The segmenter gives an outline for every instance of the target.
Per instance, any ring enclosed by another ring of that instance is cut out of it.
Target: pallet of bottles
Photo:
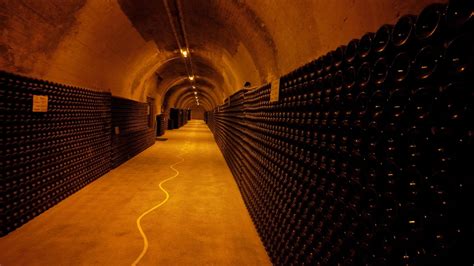
[[[190,117],[190,110],[181,109],[175,108],[170,108],[169,117],[170,117],[168,121],[169,121],[168,129],[177,129],[185,125],[188,121]]]
[[[395,25],[383,25],[376,33],[368,33],[280,78],[280,100],[270,103],[270,84],[258,89],[232,95],[225,103],[207,114],[208,123],[241,191],[257,230],[274,264],[329,265],[343,264],[354,265],[438,265],[473,264],[471,253],[474,222],[468,210],[474,199],[472,157],[474,129],[473,105],[474,101],[473,62],[473,1],[451,1],[447,4],[431,4],[417,16],[403,15]]]
[[[147,148],[154,144],[155,138],[155,129],[151,128],[149,123],[148,104],[126,99],[116,97],[112,97],[112,131],[112,152],[111,159],[113,168],[117,167]]]
[[[182,126],[184,126],[190,119],[190,110],[184,109],[182,109],[182,114],[181,112],[182,119],[181,117],[182,122]]]
[[[0,138],[1,145],[0,154],[0,195],[1,209],[0,236],[5,235],[56,204],[60,201],[110,170],[110,130],[111,126],[110,93],[99,92],[6,73],[0,71],[0,87],[2,131]],[[47,96],[47,108],[39,112],[33,112],[33,100],[34,96]]]
[[[166,128],[166,122],[164,114],[161,114],[156,116],[156,136],[160,136],[164,135]]]
[[[186,111],[187,119],[186,117],[187,121],[191,120],[192,116],[192,111],[189,109],[187,110]]]

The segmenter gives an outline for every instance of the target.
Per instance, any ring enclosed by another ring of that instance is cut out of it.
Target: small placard
[[[115,135],[119,135],[120,134],[120,130],[118,126],[115,126],[114,129]]]
[[[47,112],[48,110],[48,96],[38,95],[33,95],[33,100],[32,111],[35,112]]]
[[[279,95],[280,79],[278,79],[273,81],[272,80],[271,87],[270,98],[270,102],[277,102],[279,99]]]

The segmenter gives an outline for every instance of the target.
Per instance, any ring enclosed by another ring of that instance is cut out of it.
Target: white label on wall
[[[33,95],[33,100],[32,111],[35,112],[47,112],[48,110],[48,96],[38,95]]]
[[[270,98],[270,102],[275,102],[279,100],[279,95],[280,79],[278,79],[273,81],[272,80],[271,87]]]

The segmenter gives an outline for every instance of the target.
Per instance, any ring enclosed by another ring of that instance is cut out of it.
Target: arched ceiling
[[[209,90],[204,87],[198,86],[196,90],[191,89],[187,86],[175,86],[168,90],[165,95],[164,100],[166,107],[177,107],[182,102],[183,98],[187,97],[191,97],[194,99],[196,95],[200,101],[206,99],[212,107],[215,107],[221,103],[218,96],[214,92],[214,90]],[[196,94],[193,93],[196,92]]]
[[[196,87],[202,107],[209,110],[222,103],[227,96],[240,89],[246,80],[257,86],[266,83],[369,31],[374,31],[384,23],[394,23],[400,16],[408,13],[417,14],[429,3],[447,1],[421,0],[414,1],[392,0],[369,0],[365,1],[343,0],[328,1],[324,0],[156,0],[54,0],[47,1],[26,0],[0,0],[0,69],[21,74],[94,89],[111,91],[113,95],[143,101],[149,96],[156,98],[158,111],[162,105],[169,107],[190,107],[195,104],[192,85]],[[189,49],[190,57],[184,59],[178,48]],[[191,72],[195,78],[194,82],[187,79]]]
[[[243,82],[249,79],[253,82],[262,83],[266,82],[269,75],[276,72],[276,49],[271,37],[257,16],[245,5],[241,2],[229,1],[226,5],[219,1],[190,1],[174,0],[152,1],[119,0],[120,7],[140,34],[145,40],[154,42],[159,50],[172,51],[178,55],[157,68],[155,72],[163,81],[157,90],[163,95],[167,95],[169,89],[178,86],[178,82],[183,82],[190,75],[195,76],[196,80],[204,80],[211,85],[203,89],[217,89],[222,93],[216,93],[218,100],[212,103],[213,106],[222,102],[225,97],[242,86]],[[231,59],[240,50],[250,58],[252,63],[248,65],[238,65]],[[253,74],[249,77],[244,76],[239,68],[253,68]],[[180,56],[180,50],[190,51],[190,59]],[[185,62],[189,59],[189,64]],[[163,101],[167,100],[166,96]]]

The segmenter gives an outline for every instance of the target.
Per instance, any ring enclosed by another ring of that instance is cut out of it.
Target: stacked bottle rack
[[[136,155],[150,146],[154,143],[156,135],[154,128],[150,127],[148,109],[149,107],[147,103],[136,102],[132,100],[115,97],[112,97],[112,167],[114,168],[125,162],[132,157]]]
[[[183,126],[187,123],[190,118],[190,110],[184,109],[174,108],[170,108],[169,115],[169,124],[168,128],[171,129],[177,129]]]
[[[164,135],[166,128],[166,122],[164,114],[161,114],[156,116],[156,128],[157,126],[156,136],[160,136]]]
[[[5,235],[46,210],[110,170],[110,130],[111,126],[110,93],[98,92],[20,76],[0,71],[0,115],[2,126],[0,157],[0,199],[1,207],[0,236]],[[32,98],[36,96],[48,96],[48,105],[47,112],[32,112],[33,104]]]
[[[473,111],[474,96],[473,67],[474,53],[473,30],[473,1],[450,1],[449,5],[433,4],[426,7],[418,17],[409,15],[401,17],[396,25],[384,25],[375,33],[369,33],[342,46],[282,77],[278,102],[270,102],[270,84],[253,91],[241,91],[230,97],[229,102],[206,114],[209,126],[234,175],[253,220],[270,257],[275,265],[388,265],[469,265],[473,263],[471,254],[474,222],[469,211],[474,200],[473,146],[474,142]]]

